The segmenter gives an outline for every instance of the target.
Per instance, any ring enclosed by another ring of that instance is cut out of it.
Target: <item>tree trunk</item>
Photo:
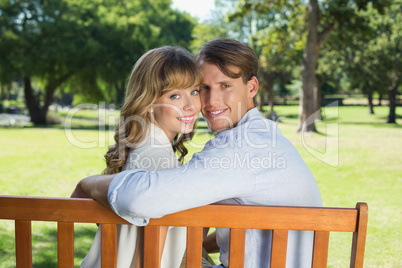
[[[308,6],[308,34],[305,51],[303,55],[302,74],[302,90],[300,95],[299,110],[299,121],[298,132],[316,132],[315,121],[316,96],[315,95],[318,91],[315,73],[321,45],[327,40],[329,35],[334,28],[334,24],[330,24],[320,32],[318,32],[319,18],[319,12],[318,0],[310,0]]]
[[[120,107],[123,105],[125,97],[125,83],[124,81],[120,81],[120,83],[118,82],[115,83],[116,94],[116,98],[115,102],[116,102],[115,104]]]
[[[270,114],[272,114],[274,109],[273,110],[274,104],[274,100],[273,85],[271,84],[267,84],[268,99],[268,103],[270,108]]]
[[[5,87],[2,83],[1,85],[0,92],[0,100],[5,100]]]
[[[389,98],[389,114],[387,119],[387,123],[396,123],[396,111],[395,113],[396,105],[396,101],[397,89],[399,85],[399,81],[398,81],[389,88],[389,94],[388,92]]]
[[[382,106],[383,93],[381,92],[379,93],[378,106]]]
[[[258,110],[261,112],[263,112],[264,101],[264,97],[263,92],[260,92],[257,97],[258,97],[257,102]]]
[[[45,87],[45,97],[43,106],[40,105],[40,100],[36,99],[34,96],[30,77],[24,77],[24,88],[25,102],[28,109],[31,120],[34,124],[39,125],[46,125],[47,121],[46,117],[49,107],[53,101],[53,97],[56,90],[60,85],[71,77],[72,73],[69,73],[55,80],[49,81]]]
[[[44,125],[47,123],[46,120],[46,116],[47,110],[45,111],[40,107],[39,100],[36,100],[33,91],[30,77],[24,77],[24,95],[25,101],[31,120],[34,124]]]
[[[273,86],[273,82],[271,83],[272,82],[268,83],[267,84],[268,100],[269,108],[270,106],[269,114],[268,118],[274,121],[277,121],[278,117],[274,111],[274,95]]]
[[[322,120],[322,114],[321,110],[322,104],[322,95],[321,88],[322,90],[323,81],[322,77],[319,75],[317,75],[316,78],[316,85],[314,89],[315,105],[316,105],[315,110],[316,120]]]
[[[303,57],[302,72],[302,90],[300,95],[299,112],[299,121],[298,132],[316,132],[316,129],[314,119],[311,120],[311,117],[314,113],[315,106],[314,97],[314,89],[316,86],[315,72],[317,64],[319,48],[318,43],[318,31],[317,31],[319,20],[319,12],[317,0],[310,0],[308,7],[308,16],[309,28],[306,46]]]
[[[371,89],[369,89],[367,94],[368,102],[369,114],[374,114],[373,99],[373,95]]]

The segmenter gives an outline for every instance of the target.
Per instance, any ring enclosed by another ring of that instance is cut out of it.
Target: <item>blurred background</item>
[[[279,129],[296,147],[316,177],[325,206],[339,206],[352,207],[360,200],[369,204],[369,223],[365,267],[401,267],[402,193],[401,66],[402,0],[214,0],[199,1],[143,0],[124,1],[112,0],[0,0],[0,194],[68,197],[78,180],[87,176],[100,173],[105,167],[103,156],[113,140],[114,129],[125,92],[126,81],[135,62],[146,50],[164,45],[179,45],[196,54],[205,42],[217,38],[232,38],[248,44],[258,55],[260,63],[258,77],[260,84],[256,105],[264,116],[277,122]],[[33,232],[34,267],[53,267],[57,252],[54,226],[50,224],[37,224]],[[331,234],[328,267],[346,267],[346,259],[350,251],[350,236]],[[4,221],[0,223],[0,267],[15,267],[12,223]],[[77,227],[75,252],[77,268],[91,245],[96,227],[83,225]],[[200,150],[211,136],[204,121],[199,121],[196,137],[189,146],[191,154]]]
[[[135,61],[148,49],[167,44],[183,46],[195,54],[205,42],[218,37],[232,38],[246,43],[255,50],[260,60],[259,78],[261,86],[257,101],[260,109],[268,103],[270,107],[267,116],[276,119],[275,104],[300,104],[300,124],[329,101],[337,101],[341,104],[352,104],[367,105],[370,113],[374,113],[374,106],[389,106],[389,112],[386,122],[396,123],[395,106],[401,104],[398,88],[400,84],[401,36],[401,1],[345,1],[341,0],[323,1],[253,1],[228,0],[211,1],[172,1],[166,0],[106,1],[98,0],[80,1],[40,0],[34,1],[2,1],[0,8],[1,21],[0,66],[0,113],[27,115],[32,123],[40,125],[58,123],[57,113],[59,109],[85,103],[97,104],[101,101],[118,108],[124,96],[126,80]],[[314,124],[310,124],[306,130],[315,131]]]

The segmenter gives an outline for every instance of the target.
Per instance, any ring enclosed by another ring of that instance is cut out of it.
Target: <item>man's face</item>
[[[201,103],[201,110],[208,123],[211,130],[215,132],[219,132],[235,127],[248,110],[253,107],[253,103],[252,99],[255,95],[258,89],[258,80],[254,77],[245,84],[241,77],[234,79],[227,76],[221,72],[219,68],[215,65],[207,63],[203,63],[201,67],[204,77],[203,86],[200,91]],[[232,71],[238,71],[238,67],[228,67]]]

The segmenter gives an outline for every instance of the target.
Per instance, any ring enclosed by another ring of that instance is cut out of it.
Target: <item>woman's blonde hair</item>
[[[182,89],[201,85],[202,79],[202,75],[191,53],[180,47],[168,46],[164,46],[147,51],[136,63],[131,73],[126,90],[125,100],[121,110],[120,121],[116,129],[114,139],[116,144],[110,147],[105,156],[107,167],[102,174],[114,174],[120,172],[127,159],[130,149],[135,147],[147,137],[151,119],[149,112],[150,108],[156,101],[160,97],[166,92],[178,88]],[[174,139],[173,145],[173,150],[180,154],[179,161],[183,161],[184,157],[188,152],[183,143],[193,137],[194,133],[192,132],[188,134],[177,135]]]

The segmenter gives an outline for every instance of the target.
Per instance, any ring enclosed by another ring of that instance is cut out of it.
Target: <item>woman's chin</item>
[[[182,129],[181,133],[183,134],[187,134],[193,131],[194,127],[193,129],[193,126],[189,127],[191,126],[187,127],[184,127],[186,128]]]

